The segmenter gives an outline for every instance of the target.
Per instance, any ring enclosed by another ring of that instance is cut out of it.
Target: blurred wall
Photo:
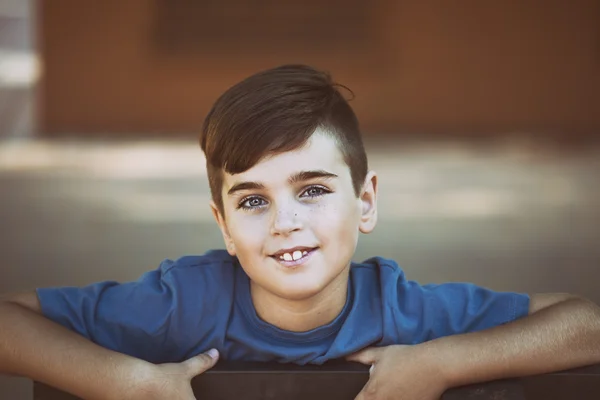
[[[195,133],[213,101],[226,88],[255,71],[288,62],[308,63],[332,71],[335,79],[351,87],[358,97],[352,103],[368,133],[477,133],[550,132],[586,135],[600,129],[600,3],[596,0],[510,0],[499,2],[430,0],[318,1],[230,0],[212,1],[109,0],[91,3],[74,0],[54,0],[40,3],[40,43],[44,66],[40,100],[40,129],[47,136],[64,134]]]
[[[35,13],[30,0],[0,0],[0,141],[10,138],[30,136],[35,130],[35,118],[34,106],[37,100],[35,90],[39,70],[35,50]]]

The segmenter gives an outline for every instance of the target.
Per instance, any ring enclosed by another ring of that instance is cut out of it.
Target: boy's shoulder
[[[407,280],[403,271],[395,260],[378,256],[374,256],[361,262],[353,262],[351,268],[349,279],[357,292],[380,298],[384,301],[392,301],[395,305],[397,298],[398,285],[406,284]]]
[[[232,283],[235,275],[235,271],[238,265],[237,258],[230,255],[224,250],[210,250],[200,255],[185,255],[175,259],[166,259],[161,262],[159,268],[161,280],[175,282],[179,285],[185,285],[205,283],[211,286],[217,286],[219,282],[228,283]]]
[[[352,262],[352,271],[356,273],[366,273],[375,274],[378,276],[394,276],[400,279],[404,279],[405,277],[404,272],[395,260],[379,256],[375,256],[368,258],[361,262]]]
[[[200,255],[184,255],[174,260],[172,259],[166,259],[161,262],[160,269],[163,275],[178,271],[184,271],[190,269],[196,269],[200,268],[209,269],[215,267],[219,268],[228,265],[232,266],[233,268],[236,262],[236,258],[230,255],[226,250],[218,249],[212,249]]]

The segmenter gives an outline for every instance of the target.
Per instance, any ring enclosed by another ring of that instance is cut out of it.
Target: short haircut
[[[223,215],[222,187],[224,170],[230,174],[241,173],[251,168],[266,156],[292,151],[305,145],[317,128],[321,128],[335,140],[350,171],[355,193],[359,196],[368,170],[367,159],[356,115],[338,88],[343,88],[352,93],[348,88],[333,82],[330,74],[305,65],[284,65],[252,75],[230,88],[219,97],[206,117],[201,131],[200,144],[206,156],[207,172],[212,198]]]

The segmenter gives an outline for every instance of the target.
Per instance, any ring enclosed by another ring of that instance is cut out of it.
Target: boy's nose
[[[273,221],[271,225],[271,234],[276,235],[287,235],[302,228],[302,224],[300,216],[298,210],[290,209],[279,209],[274,214]]]

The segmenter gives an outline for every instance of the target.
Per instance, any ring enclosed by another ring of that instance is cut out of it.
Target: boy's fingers
[[[218,361],[219,355],[218,351],[216,349],[212,349],[208,351],[191,358],[183,362],[187,369],[191,378],[195,377],[195,376],[200,374],[213,367],[216,363]]]
[[[358,362],[363,364],[370,365],[374,364],[379,358],[379,354],[382,350],[380,348],[370,347],[357,352],[346,357],[346,360]]]
[[[379,398],[376,393],[373,389],[372,385],[373,385],[372,381],[369,381],[362,389],[357,396],[356,396],[354,400],[364,400],[368,399]]]

